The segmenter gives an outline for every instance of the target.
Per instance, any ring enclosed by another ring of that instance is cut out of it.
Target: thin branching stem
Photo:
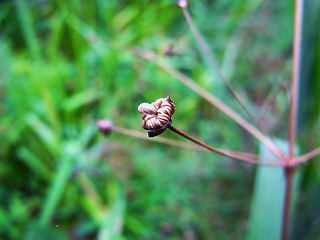
[[[207,45],[203,39],[201,35],[194,24],[191,16],[188,11],[187,7],[183,8],[182,9],[185,17],[189,27],[190,27],[191,31],[202,49],[212,65],[224,83],[231,94],[247,114],[253,121],[260,130],[264,133],[266,133],[266,131],[262,124],[246,106],[241,98],[237,93],[228,80],[225,76],[222,70],[213,56]]]
[[[292,160],[292,162],[294,165],[298,165],[299,164],[307,161],[319,155],[320,155],[320,148],[317,148],[301,156],[297,157]]]
[[[292,88],[291,91],[291,103],[289,125],[289,151],[287,163],[291,163],[294,159],[294,153],[296,141],[297,128],[298,112],[299,89],[300,75],[301,49],[302,32],[303,16],[303,10],[304,0],[295,0],[294,33],[293,58]],[[295,173],[295,169],[290,167],[286,167],[285,170],[286,175],[285,200],[283,214],[282,229],[282,233],[281,240],[288,240],[290,231],[289,227],[290,223],[290,210],[292,194],[293,181]]]
[[[270,166],[294,167],[311,159],[319,155],[320,155],[320,147],[319,147],[303,155],[294,158],[289,162],[281,160],[282,161],[275,161],[273,162],[269,159],[262,158],[258,155],[252,153],[236,151],[232,151],[227,149],[223,149],[215,148],[217,153],[219,152],[223,152],[228,155],[222,155],[227,156],[240,156],[241,159],[251,159],[248,161],[252,161],[253,164],[261,165]],[[196,143],[199,145],[193,145],[188,143],[170,139],[164,137],[150,138],[146,136],[145,132],[138,131],[129,129],[114,125],[112,131],[128,136],[144,140],[156,142],[187,149],[199,151],[213,151],[208,149],[209,145],[206,144],[207,147],[198,144],[199,140],[198,139]],[[179,130],[181,133],[183,132]]]
[[[173,146],[183,148],[199,151],[206,151],[204,152],[211,151],[207,149],[200,145],[195,145],[183,142],[170,139],[163,137],[150,138],[146,136],[145,132],[143,132],[132,130],[118,126],[113,126],[113,131],[125,135],[141,139],[150,141],[157,142]],[[251,153],[221,149],[217,149],[218,151],[225,152],[228,154],[233,155],[241,156],[241,157],[255,160],[259,160],[260,158],[258,155]]]
[[[227,115],[255,137],[267,147],[270,151],[272,153],[280,159],[282,160],[286,159],[284,155],[271,139],[267,137],[251,124],[242,117],[235,111],[231,108],[225,104],[219,99],[211,94],[200,86],[195,82],[185,75],[179,71],[164,63],[160,61],[155,59],[155,55],[149,51],[147,52],[139,50],[135,50],[134,54],[152,62],[178,80],[198,94]]]
[[[188,136],[187,139],[191,140],[191,137],[197,145],[194,145],[187,143],[163,137],[151,138],[147,137],[145,133],[138,131],[125,128],[118,126],[113,126],[113,131],[124,135],[145,140],[150,141],[161,143],[177,147],[189,149],[199,151],[203,151],[207,152],[208,151],[215,152],[219,154],[222,153],[222,155],[235,159],[234,156],[239,157],[241,161],[243,159],[249,160],[247,162],[257,165],[272,166],[276,167],[287,166],[287,162],[283,161],[273,161],[272,163],[270,159],[261,158],[261,156],[251,153],[238,151],[234,151],[227,149],[214,148],[209,145],[202,142],[190,136],[175,128],[183,137]],[[320,147],[317,151],[313,151],[307,154],[302,158],[292,162],[293,166],[297,162],[302,162],[305,157],[312,156],[320,154]],[[203,144],[198,144],[201,142]]]
[[[248,163],[256,165],[273,166],[283,166],[281,165],[285,162],[281,161],[272,162],[262,161],[257,161],[247,156],[234,154],[234,153],[224,151],[220,149],[215,148],[191,136],[176,128],[171,125],[169,125],[168,129],[189,140],[211,151],[224,156],[229,157],[233,159],[242,161]]]
[[[294,156],[294,149],[296,141],[297,124],[298,114],[299,87],[300,77],[300,72],[301,52],[302,30],[303,13],[303,9],[304,1],[302,0],[296,0],[295,13],[294,35],[293,58],[292,82],[291,97],[290,121],[289,138],[289,159],[292,159]]]
[[[138,131],[132,130],[118,126],[114,126],[113,129],[114,132],[118,132],[118,133],[132,137],[141,139],[165,144],[177,147],[189,149],[199,151],[206,151],[206,150],[199,146],[183,142],[174,140],[159,136],[155,138],[149,138],[146,134],[145,132]]]

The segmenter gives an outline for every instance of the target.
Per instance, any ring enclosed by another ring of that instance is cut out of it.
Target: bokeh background
[[[259,144],[242,129],[197,94],[151,63],[132,54],[132,49],[151,50],[161,59],[193,79],[200,85],[245,116],[208,62],[193,38],[181,11],[172,0],[138,0],[134,1],[98,0],[83,1],[45,0],[16,0],[12,1],[0,1],[0,180],[0,239],[73,239],[77,240],[106,239],[184,239],[188,240],[205,239],[248,239],[248,224],[254,191],[256,167],[213,154],[181,148],[134,138],[115,132],[108,136],[102,136],[95,124],[98,119],[111,119],[115,125],[142,132],[141,117],[136,108],[142,102],[152,102],[158,98],[170,95],[176,106],[173,125],[216,147],[258,153]],[[273,137],[287,139],[289,94],[292,64],[294,1],[229,0],[190,1],[190,11],[197,26],[231,83]],[[305,152],[320,144],[319,132],[320,48],[319,21],[320,4],[317,0],[306,1],[303,40],[302,82],[300,88],[299,135],[300,151]],[[320,209],[319,202],[320,158],[302,166],[292,225],[292,239],[320,239]],[[168,131],[161,136],[180,141],[186,141]]]

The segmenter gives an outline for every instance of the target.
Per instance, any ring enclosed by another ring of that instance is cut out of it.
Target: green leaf
[[[276,240],[280,239],[281,234],[283,210],[284,206],[285,184],[285,179],[284,172],[282,167],[261,167],[257,167],[256,173],[254,190],[249,221],[249,229],[246,238],[248,240]],[[260,144],[260,157],[269,161],[277,161],[274,157],[264,145]],[[296,174],[294,181],[292,203],[294,203],[294,196],[298,189],[299,174]],[[278,139],[277,144],[283,151],[287,150],[288,143],[285,141],[279,141]]]
[[[48,191],[44,206],[40,218],[40,223],[47,226],[53,216],[56,208],[64,193],[66,185],[72,173],[74,164],[74,160],[79,156],[79,149],[77,145],[71,142],[67,142],[64,151],[65,155],[61,160],[61,164],[59,168],[54,176],[52,180],[51,185]]]
[[[18,154],[21,159],[35,174],[40,175],[44,179],[49,180],[52,174],[50,171],[50,170],[41,160],[41,159],[27,148],[25,147],[23,147],[18,150]]]

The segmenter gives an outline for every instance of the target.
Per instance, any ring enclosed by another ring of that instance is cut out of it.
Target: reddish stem
[[[168,128],[169,129],[181,136],[205,148],[209,150],[218,154],[238,160],[253,164],[259,165],[278,166],[284,163],[282,162],[275,162],[271,163],[261,162],[255,160],[251,158],[246,155],[233,153],[229,151],[225,151],[217,148],[215,148],[195,138],[183,132],[176,128],[171,125],[169,125]]]
[[[289,159],[292,159],[294,155],[294,149],[296,141],[297,120],[298,108],[299,89],[300,75],[301,50],[302,28],[303,12],[303,8],[304,0],[296,0],[295,11],[294,39],[293,53],[293,57],[292,90],[291,95],[292,93],[292,100],[290,112],[290,119],[289,142]]]
[[[282,234],[281,239],[284,240],[288,240],[289,238],[289,230],[290,218],[291,200],[293,183],[294,175],[296,171],[296,168],[294,167],[286,167],[285,170],[286,181],[285,192],[285,197],[283,214],[282,227]]]
[[[298,165],[299,164],[307,161],[317,156],[318,155],[320,155],[320,147],[317,148],[301,156],[297,157],[292,160],[292,162],[294,165]]]
[[[289,150],[288,163],[292,162],[294,159],[294,150],[296,142],[297,127],[298,109],[298,105],[300,74],[301,50],[302,31],[303,17],[303,8],[304,0],[295,0],[295,10],[294,37],[293,56],[292,93],[292,99],[290,113],[289,146]],[[292,193],[293,181],[294,176],[296,168],[286,167],[285,170],[286,182],[285,197],[282,227],[282,240],[287,240],[289,236],[290,231],[289,230],[290,210]]]

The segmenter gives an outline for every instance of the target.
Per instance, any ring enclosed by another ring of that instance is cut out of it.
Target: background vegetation
[[[155,66],[131,54],[131,48],[152,49],[157,55],[195,80],[202,86],[242,113],[206,60],[191,36],[181,12],[173,0],[102,1],[17,0],[0,2],[0,137],[0,239],[244,239],[246,234],[254,181],[255,167],[209,153],[194,151],[136,139],[114,133],[108,137],[101,136],[95,124],[96,120],[102,118],[112,119],[116,125],[136,130],[141,130],[141,117],[136,110],[139,103],[171,95],[177,109],[174,118],[175,126],[216,147],[257,152],[259,145],[234,123],[189,89]],[[286,140],[291,70],[291,57],[294,1],[222,0],[191,1],[191,12],[196,23],[226,74],[254,112],[273,136]],[[304,37],[303,82],[301,88],[300,143],[302,152],[319,144],[319,130],[320,39],[317,23],[320,4],[315,1],[308,1]],[[295,221],[293,239],[315,239],[320,237],[319,177],[320,162],[315,160],[303,168]],[[174,56],[164,54],[172,45]],[[167,131],[164,136],[174,139],[179,138]]]

